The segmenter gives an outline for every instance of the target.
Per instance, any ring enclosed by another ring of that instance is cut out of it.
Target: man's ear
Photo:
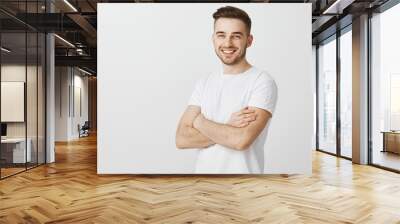
[[[250,47],[252,45],[253,39],[253,35],[251,34],[250,33],[247,39],[247,47]]]

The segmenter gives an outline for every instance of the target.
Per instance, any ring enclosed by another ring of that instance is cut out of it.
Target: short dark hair
[[[250,33],[251,27],[251,20],[247,13],[244,10],[231,6],[220,7],[213,15],[214,20],[214,24],[219,18],[233,18],[241,20],[246,25],[248,33]]]

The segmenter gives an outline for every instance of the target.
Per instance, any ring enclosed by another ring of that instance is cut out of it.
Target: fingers
[[[238,128],[247,126],[249,123],[248,121],[242,120],[238,120],[231,122],[228,124],[234,127],[238,127]]]
[[[237,127],[244,127],[250,124],[250,122],[252,122],[256,120],[257,116],[255,113],[255,110],[251,109],[250,110],[247,106],[239,111],[236,112],[232,114],[230,119],[228,123],[229,124],[232,126]]]
[[[245,122],[249,122],[254,121],[256,120],[256,116],[250,116],[252,117],[248,117],[244,119]]]
[[[237,120],[246,120],[251,121],[256,119],[257,115],[254,113],[250,113],[252,114],[243,114],[239,116],[238,116]]]
[[[230,116],[235,117],[236,117],[240,116],[244,114],[250,114],[255,112],[256,111],[252,109],[248,109],[248,107],[246,107],[244,108],[239,111],[235,112]]]
[[[252,122],[256,120],[256,114],[252,114],[250,115],[246,115],[242,116],[239,120],[236,120],[236,127],[244,127],[248,125]]]
[[[240,128],[247,126],[248,124],[249,126],[249,122],[241,121],[243,122],[241,122],[236,126]]]
[[[241,120],[229,123],[232,126],[237,127],[239,128],[248,126],[249,124],[255,120],[255,119],[253,116],[252,118],[248,118]]]
[[[239,116],[241,114],[245,114],[254,113],[255,111],[256,110],[245,108],[239,111]]]

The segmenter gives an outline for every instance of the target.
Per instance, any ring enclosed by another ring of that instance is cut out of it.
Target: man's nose
[[[225,47],[231,47],[232,45],[232,39],[229,37],[225,39],[223,45]]]

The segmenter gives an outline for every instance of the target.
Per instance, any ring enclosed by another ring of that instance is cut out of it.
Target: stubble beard
[[[246,54],[246,50],[245,48],[242,54],[237,56],[234,60],[230,62],[225,60],[224,59],[223,55],[220,55],[219,52],[221,51],[216,52],[217,55],[223,64],[228,65],[230,66],[235,65],[239,63],[245,58]]]

